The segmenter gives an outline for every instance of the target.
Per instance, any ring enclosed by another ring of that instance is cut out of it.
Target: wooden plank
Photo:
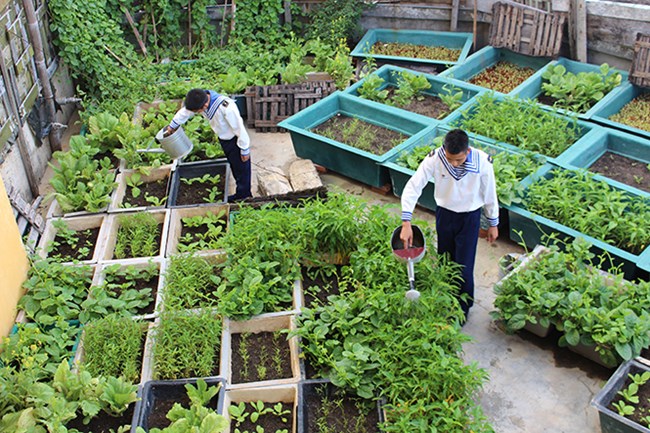
[[[587,61],[587,12],[585,0],[572,0],[576,3],[574,8],[575,14],[573,24],[575,27],[576,34],[575,49],[575,56],[578,61],[585,62]]]
[[[459,6],[460,0],[452,0],[451,10],[450,27],[450,31],[454,32],[457,31],[458,24],[458,20]]]

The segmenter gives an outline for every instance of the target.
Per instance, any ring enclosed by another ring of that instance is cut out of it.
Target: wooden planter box
[[[417,119],[408,112],[338,92],[337,92],[280,123],[280,126],[289,130],[297,157],[309,159],[318,164],[346,176],[375,187],[381,187],[390,181],[387,169],[379,165],[398,152],[407,143],[417,139],[417,134],[437,122],[432,119],[428,122]],[[411,136],[401,144],[380,156],[325,137],[310,130],[338,114],[358,118],[363,121]]]
[[[535,70],[539,70],[551,61],[551,58],[545,57],[535,57],[517,53],[504,48],[497,48],[490,46],[486,46],[468,57],[465,61],[454,66],[440,73],[438,77],[445,77],[452,81],[459,80],[463,82],[468,86],[477,87],[481,89],[486,89],[501,94],[500,92],[473,84],[468,82],[473,78],[480,73],[500,62],[507,62],[522,67],[529,67]],[[524,86],[527,80],[520,84],[508,94],[517,93]]]
[[[563,65],[566,69],[567,73],[577,74],[583,72],[599,72],[600,65],[596,65],[570,60],[562,57],[551,62],[539,70],[515,91],[511,92],[512,95],[524,99],[536,99],[543,94],[542,84],[545,80],[541,77],[547,69],[552,66]],[[568,110],[560,109],[560,112],[570,116],[577,116],[582,119],[590,119],[603,105],[604,97],[584,113],[579,113]],[[622,75],[623,83],[628,79],[628,72],[612,68],[610,68],[610,74],[617,72]],[[540,104],[546,109],[553,110],[551,106]],[[622,86],[621,85],[609,92],[610,94]]]
[[[272,380],[269,380],[232,384],[232,334],[248,332],[248,333],[271,332],[282,330],[292,330],[296,327],[292,315],[285,315],[281,316],[258,316],[246,321],[233,321],[224,317],[224,324],[222,333],[221,356],[221,366],[220,370],[227,383],[227,389],[238,389],[273,386],[275,385],[294,384],[300,380],[300,367],[298,353],[298,344],[297,337],[293,337],[288,340],[291,362],[292,377]]]
[[[120,228],[120,218],[127,217],[139,212],[129,213],[125,213],[109,214],[107,222],[108,226],[106,234],[106,240],[104,245],[103,252],[99,259],[102,261],[110,261],[121,260],[127,264],[137,260],[153,258],[162,258],[166,248],[166,244],[168,235],[170,211],[166,209],[162,210],[146,211],[154,216],[161,226],[160,240],[160,244],[158,252],[155,256],[147,257],[137,257],[122,259],[116,259],[114,256],[114,251],[116,244],[118,231]]]
[[[111,202],[108,207],[108,213],[121,212],[128,212],[148,210],[159,209],[165,208],[166,204],[159,206],[150,205],[133,207],[126,208],[122,207],[125,201],[127,189],[128,190],[127,179],[135,173],[138,173],[138,170],[125,170],[119,173],[116,180],[118,184],[117,188],[115,189],[111,198]],[[146,184],[166,179],[167,187],[167,196],[172,172],[172,165],[170,164],[156,168],[152,168],[150,174],[141,174],[141,181]]]
[[[297,384],[287,384],[285,385],[266,386],[264,387],[243,389],[229,389],[226,391],[224,407],[224,414],[230,423],[229,428],[225,430],[225,433],[230,433],[234,431],[228,408],[232,404],[237,404],[241,402],[247,403],[261,401],[265,403],[275,403],[280,402],[293,405],[292,428],[289,433],[297,433],[297,417],[298,407]]]
[[[408,64],[435,66],[437,71],[441,71],[451,66],[464,62],[472,46],[473,40],[473,33],[427,31],[421,30],[369,29],[350,54],[352,57],[365,59],[370,56],[377,60],[389,63],[402,62]],[[376,42],[391,43],[400,43],[441,47],[460,50],[460,56],[455,60],[429,59],[374,54],[370,55],[369,51]]]
[[[216,215],[220,212],[224,211],[225,213],[223,217],[225,221],[223,233],[225,235],[229,222],[229,207],[226,205],[205,205],[207,206],[196,207],[192,207],[172,209],[170,219],[168,239],[165,256],[168,257],[179,252],[178,247],[183,227],[182,219],[188,217],[203,216],[209,213]],[[205,250],[209,253],[216,253],[222,250]]]
[[[640,360],[630,360],[620,365],[604,386],[591,401],[591,405],[597,409],[599,414],[600,424],[602,433],[650,433],[649,429],[629,419],[622,416],[608,408],[610,404],[625,385],[628,374],[639,374],[650,370],[650,366]]]
[[[461,111],[468,105],[468,101],[483,90],[482,88],[466,83],[441,77],[414,71],[392,65],[384,65],[371,75],[376,75],[385,80],[379,91],[391,87],[398,88],[398,77],[401,72],[407,72],[416,75],[424,75],[432,87],[422,92],[422,94],[433,97],[439,96],[441,94],[446,94],[445,90],[445,86],[454,90],[454,92],[461,90],[463,95],[461,101],[463,105],[453,111]],[[346,89],[344,93],[359,97],[359,90],[364,83],[369,78],[365,77],[364,78]],[[413,118],[422,118],[422,122],[429,122],[433,119],[442,121],[453,112],[448,113],[445,117],[436,119],[406,110]],[[394,107],[400,110],[402,108]]]
[[[602,99],[593,109],[593,115],[591,120],[605,126],[638,135],[650,140],[650,130],[644,130],[632,126],[626,125],[610,119],[610,117],[618,113],[630,102],[637,97],[650,94],[650,89],[636,86],[628,82],[624,82],[621,86],[616,88]]]
[[[37,252],[40,257],[46,258],[48,254],[47,250],[56,237],[57,233],[57,229],[53,226],[52,222],[59,220],[63,221],[67,224],[68,228],[77,231],[83,231],[89,229],[95,229],[99,228],[99,231],[91,259],[82,261],[79,263],[90,264],[95,264],[102,258],[104,250],[107,233],[109,229],[108,225],[109,223],[105,214],[91,214],[93,215],[79,216],[72,218],[60,218],[48,219],[45,228],[41,237],[37,248]],[[74,263],[71,261],[66,263]]]
[[[167,265],[167,261],[161,258],[157,258],[153,259],[132,259],[127,261],[103,262],[99,264],[94,275],[92,286],[102,285],[105,281],[106,274],[105,272],[107,267],[115,264],[119,264],[121,268],[131,266],[137,269],[145,269],[151,264],[155,265],[158,270],[158,279],[157,290],[154,299],[154,312],[140,316],[134,316],[134,320],[138,318],[148,320],[156,317],[158,311],[162,306],[163,293],[165,285],[165,274]]]
[[[57,199],[55,197],[51,203],[49,207],[46,215],[46,219],[50,219],[59,217],[68,218],[72,218],[80,216],[89,216],[94,215],[101,214],[108,211],[108,206],[103,207],[97,212],[76,211],[67,213],[63,211]],[[113,194],[116,193],[114,189]]]

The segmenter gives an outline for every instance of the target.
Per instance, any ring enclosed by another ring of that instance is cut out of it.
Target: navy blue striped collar
[[[446,169],[454,179],[459,180],[464,177],[468,173],[479,173],[479,166],[480,158],[477,150],[470,148],[470,151],[465,162],[457,167],[453,167],[446,157],[444,148],[440,147],[438,153],[439,157]]]
[[[215,91],[209,90],[208,93],[210,97],[210,101],[207,109],[203,112],[204,116],[208,118],[208,119],[212,119],[217,111],[220,105],[226,100],[226,96],[219,94]]]

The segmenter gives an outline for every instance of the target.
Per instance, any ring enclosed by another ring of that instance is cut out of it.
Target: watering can
[[[420,261],[424,256],[426,252],[426,245],[423,233],[419,227],[415,225],[411,225],[413,233],[412,245],[408,248],[404,248],[404,243],[400,238],[402,227],[400,226],[393,231],[391,238],[391,247],[394,255],[399,261],[406,262],[409,281],[409,289],[405,295],[408,300],[413,301],[417,300],[420,296],[420,292],[415,289],[415,283],[414,264]]]
[[[167,127],[162,128],[156,135],[155,139],[161,146],[161,148],[154,148],[138,149],[137,152],[148,153],[166,153],[173,159],[179,159],[184,157],[192,151],[193,144],[180,125],[173,134],[165,135]]]

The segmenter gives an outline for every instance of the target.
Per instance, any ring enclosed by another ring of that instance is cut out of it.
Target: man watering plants
[[[241,116],[235,102],[231,99],[212,90],[192,89],[186,95],[183,107],[176,113],[167,129],[167,135],[171,134],[194,115],[200,113],[207,118],[213,130],[217,136],[230,166],[236,182],[236,193],[227,197],[229,202],[239,201],[251,197],[251,172],[250,149],[250,139]]]
[[[470,148],[467,134],[458,128],[447,133],[442,146],[431,151],[422,162],[403,190],[401,201],[402,213],[402,227],[400,238],[408,249],[412,245],[413,233],[411,226],[412,213],[421,194],[429,179],[433,178],[435,185],[437,248],[439,254],[449,253],[451,260],[462,265],[459,302],[466,319],[473,303],[474,291],[474,278],[473,273],[479,233],[481,213],[483,211],[488,222],[487,239],[490,243],[495,241],[498,236],[499,210],[494,172],[491,157],[481,150]]]

